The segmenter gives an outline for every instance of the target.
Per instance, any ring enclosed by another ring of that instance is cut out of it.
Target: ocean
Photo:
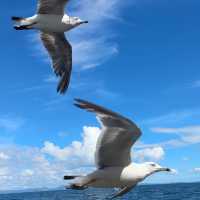
[[[139,186],[124,196],[117,199],[128,200],[200,200],[200,183],[190,183],[188,184],[178,184],[156,185],[145,185]],[[81,191],[68,190],[62,191],[64,190],[56,191],[31,192],[7,194],[0,194],[0,200],[101,200],[108,199],[117,191],[109,189],[87,189],[89,190]]]

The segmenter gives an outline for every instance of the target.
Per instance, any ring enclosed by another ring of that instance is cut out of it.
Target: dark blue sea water
[[[191,184],[180,184],[158,185],[153,185],[139,186],[129,193],[123,197],[117,199],[128,200],[200,200],[200,183],[193,183]],[[114,190],[89,189],[84,191],[74,191],[70,190],[62,191],[35,192],[24,193],[12,194],[0,194],[0,200],[102,200],[107,198],[113,194]]]

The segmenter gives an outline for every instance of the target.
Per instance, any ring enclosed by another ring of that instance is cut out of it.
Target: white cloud
[[[29,169],[25,169],[21,174],[22,176],[27,177],[32,177],[34,175],[34,171]]]
[[[133,157],[136,161],[137,160],[141,162],[148,161],[158,161],[163,159],[165,154],[164,149],[161,147],[154,147],[152,148],[147,148],[133,152]]]
[[[24,122],[25,121],[20,118],[17,118],[5,116],[1,117],[0,118],[0,128],[4,129],[8,131],[15,131],[21,127],[23,124]]]
[[[141,122],[142,124],[147,125],[155,126],[159,125],[163,125],[174,124],[178,122],[179,123],[185,121],[194,117],[196,117],[200,116],[200,111],[199,106],[198,108],[192,109],[187,109],[180,111],[174,111],[166,114],[160,115],[162,116],[155,117],[148,119],[145,120]]]
[[[189,161],[191,159],[188,157],[183,157],[182,160],[185,161]]]
[[[107,44],[106,40],[98,38],[99,39],[92,39],[84,41],[72,41],[74,56],[74,66],[76,66],[76,69],[81,70],[86,70],[94,68],[98,66],[104,62],[108,59],[113,55],[114,55],[119,52],[118,51],[116,44],[112,44],[112,45]]]
[[[94,155],[96,143],[101,129],[94,127],[83,127],[83,141],[74,141],[69,145],[64,148],[59,147],[51,142],[46,142],[42,148],[34,147],[27,147],[11,145],[2,145],[0,148],[0,186],[0,190],[15,190],[28,188],[49,187],[56,187],[67,183],[63,180],[63,176],[67,174],[84,174],[89,170],[94,167]]]
[[[175,128],[162,128],[158,127],[150,129],[154,132],[159,133],[172,134],[177,135],[178,139],[174,139],[164,142],[163,145],[167,146],[178,147],[187,145],[196,144],[200,143],[200,126],[187,126],[189,127]]]
[[[70,133],[68,132],[62,131],[58,133],[58,136],[62,138],[69,136],[70,136]]]
[[[155,133],[159,133],[170,134],[172,138],[165,141],[159,143],[149,144],[143,144],[138,146],[142,147],[152,147],[161,146],[167,148],[175,148],[182,147],[193,144],[196,144],[200,142],[200,138],[199,134],[200,130],[200,126],[198,125],[193,125],[184,127],[182,125],[192,121],[193,123],[194,124],[198,123],[198,119],[200,116],[200,111],[199,107],[194,108],[196,109],[185,109],[181,111],[175,111],[156,117],[148,119],[145,120],[140,123],[144,125],[145,126],[152,127],[154,128],[150,128],[151,131]],[[180,127],[181,128],[175,128],[172,126],[177,126],[178,123]]]
[[[193,171],[196,173],[200,173],[200,168],[195,168]]]
[[[200,80],[197,80],[193,82],[192,87],[193,88],[200,88]]]
[[[50,74],[52,75],[47,76],[44,80],[45,83],[57,83],[58,82],[58,78],[54,75]]]
[[[68,162],[72,165],[76,167],[81,166],[79,165],[88,166],[93,166],[94,164],[94,156],[96,145],[97,140],[100,134],[100,129],[96,127],[84,127],[83,130],[83,137],[82,135],[83,140],[82,142],[78,141],[73,141],[70,145],[63,148],[60,147],[51,142],[45,142],[43,149],[42,147],[42,152],[49,155],[58,160]],[[158,161],[164,158],[165,153],[163,148],[158,146],[157,147],[147,148],[141,149],[143,150],[138,150],[133,152],[133,157],[135,160],[144,161]]]
[[[96,127],[84,127],[83,130],[83,140],[82,142],[78,141],[73,141],[69,146],[62,148],[58,146],[51,142],[45,142],[45,144],[43,148],[42,147],[42,152],[51,156],[57,159],[57,160],[66,161],[70,163],[74,166],[87,165],[94,165],[94,154],[97,140],[100,133],[100,129]]]
[[[0,152],[0,161],[3,160],[9,160],[10,158],[6,153],[2,152]]]
[[[0,170],[0,178],[3,176],[7,176],[9,173],[9,171],[7,167],[1,167]]]
[[[11,159],[7,160],[1,161],[0,166],[0,190],[14,190],[27,188],[50,187],[55,187],[64,184],[62,180],[63,175],[67,171],[62,163],[52,162],[47,160],[39,148],[30,147],[10,146],[5,147],[0,147],[1,152],[7,153],[10,158]]]
[[[179,173],[178,170],[175,169],[171,169],[170,173],[176,175]]]
[[[119,0],[110,0],[109,2],[104,0],[95,0],[97,1],[89,0],[83,0],[78,2],[74,9],[69,13],[70,15],[79,16],[83,19],[89,21],[89,24],[86,25],[73,30],[69,35],[73,45],[74,50],[74,64],[80,69],[84,70],[93,68],[100,65],[112,56],[118,53],[117,43],[113,40],[116,36],[115,33],[112,29],[113,20],[121,21],[119,14],[124,4]]]

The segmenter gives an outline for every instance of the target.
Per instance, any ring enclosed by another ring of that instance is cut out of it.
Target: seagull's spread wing
[[[112,166],[121,166],[123,167],[129,165],[131,162],[131,148],[133,144],[137,141],[141,134],[140,130],[133,122],[117,113],[111,111],[104,108],[88,102],[83,100],[77,99],[75,105],[83,109],[85,109],[91,112],[95,112],[102,125],[102,131],[99,138],[97,143],[95,159],[96,161],[96,165],[101,168]]]
[[[64,10],[66,3],[70,0],[38,0],[38,6],[37,13],[40,14],[47,14],[62,15],[64,14]]]
[[[69,85],[72,67],[72,48],[70,44],[65,37],[64,33],[46,33],[42,32],[41,35],[41,39],[49,54],[51,56],[54,70],[54,71],[58,77],[59,75],[61,78],[60,82],[58,86],[58,92],[64,93],[67,89]]]

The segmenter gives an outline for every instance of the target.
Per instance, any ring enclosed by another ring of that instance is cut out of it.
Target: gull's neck
[[[153,171],[151,171],[146,163],[132,163],[129,165],[130,169],[135,171],[139,174],[144,178],[148,177],[149,176],[155,172]]]

